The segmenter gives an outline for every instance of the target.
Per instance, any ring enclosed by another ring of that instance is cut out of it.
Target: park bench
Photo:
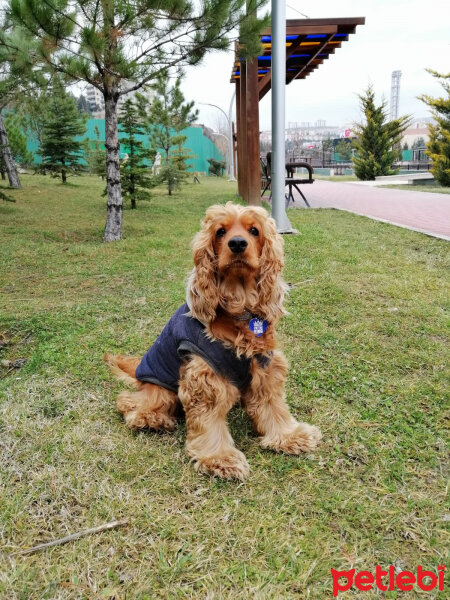
[[[298,186],[305,184],[310,184],[314,183],[312,166],[308,163],[301,161],[289,162],[285,164],[286,168],[287,176],[285,179],[285,186],[288,187],[288,193],[286,196],[286,208],[289,204],[291,199],[294,203],[293,188],[295,188],[303,199],[307,207],[311,207],[310,206],[306,198]],[[269,151],[266,162],[261,156],[261,182],[262,192],[261,196],[263,197],[266,190],[270,190],[269,201],[272,195],[271,190],[271,154]],[[298,168],[305,168],[308,172],[308,177],[304,178],[294,177]]]

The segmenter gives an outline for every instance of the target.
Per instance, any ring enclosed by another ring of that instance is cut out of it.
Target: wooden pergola
[[[241,46],[236,42],[235,49],[235,59],[230,82],[236,83],[236,133],[239,194],[250,204],[260,205],[260,173],[259,102],[271,88],[271,74],[272,48],[271,27],[261,32],[261,40],[264,50],[263,54],[249,61],[241,59]],[[351,18],[286,20],[286,86],[296,79],[304,79],[315,70],[349,39],[349,35],[355,33],[357,25],[362,25],[366,22],[364,17]]]

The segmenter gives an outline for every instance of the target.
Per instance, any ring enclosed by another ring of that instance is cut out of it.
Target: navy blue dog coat
[[[241,391],[245,391],[251,381],[250,364],[252,359],[243,357],[237,357],[235,352],[219,341],[209,339],[206,334],[204,324],[188,314],[190,309],[187,304],[183,304],[170,319],[153,345],[145,355],[136,370],[136,377],[139,381],[153,383],[177,393],[180,368],[190,355],[194,354],[199,356],[207,362],[216,373],[227,379]],[[257,355],[258,362],[264,367],[269,363],[270,359],[262,355]]]

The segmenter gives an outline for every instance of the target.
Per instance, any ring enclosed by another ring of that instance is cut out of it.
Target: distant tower
[[[399,104],[400,81],[402,72],[398,70],[392,72],[391,88],[390,107],[390,117],[392,121],[398,118]]]

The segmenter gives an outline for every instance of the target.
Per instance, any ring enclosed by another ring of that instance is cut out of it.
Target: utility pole
[[[276,222],[278,233],[296,233],[290,223],[286,213],[285,202],[285,96],[286,74],[286,9],[284,1],[272,0],[271,6],[272,18],[272,81],[271,85],[272,93],[272,172],[271,176],[272,184],[272,215]]]

